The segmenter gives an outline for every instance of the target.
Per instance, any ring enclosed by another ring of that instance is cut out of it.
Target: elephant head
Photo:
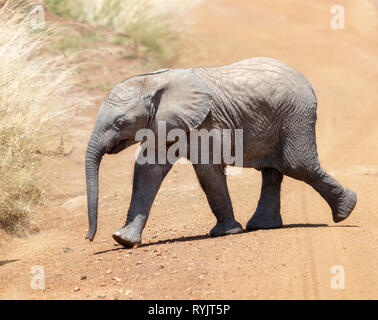
[[[156,133],[157,121],[165,121],[167,130],[174,128],[181,128],[187,132],[197,127],[203,122],[210,110],[211,98],[209,91],[202,78],[196,73],[195,69],[182,69],[170,70],[166,69],[130,78],[116,85],[107,96],[99,111],[92,134],[87,147],[85,163],[86,167],[87,197],[89,225],[89,230],[86,238],[92,241],[95,235],[97,228],[98,202],[98,178],[100,162],[104,154],[115,154],[136,143],[135,136],[138,130],[149,128]]]

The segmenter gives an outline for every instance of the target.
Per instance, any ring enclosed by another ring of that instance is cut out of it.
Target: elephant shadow
[[[16,262],[20,260],[21,259],[13,259],[9,260],[0,260],[0,267],[6,265],[6,264]]]
[[[208,234],[203,234],[205,235],[185,236],[175,238],[160,240],[153,242],[145,243],[138,246],[135,248],[144,248],[152,246],[172,243],[185,242],[203,240],[211,238]],[[283,225],[280,229],[303,228],[357,228],[360,226],[350,225],[333,225],[331,226],[327,224],[316,224],[307,223],[303,224],[291,224]],[[116,248],[95,252],[94,255],[97,255],[115,251],[129,250],[130,248],[120,246]],[[243,230],[242,234],[243,233],[252,233],[257,231],[251,231]],[[278,229],[273,229],[270,231],[275,231]]]

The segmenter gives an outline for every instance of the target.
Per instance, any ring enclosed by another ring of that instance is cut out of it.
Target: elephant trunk
[[[85,163],[86,167],[86,174],[87,196],[88,215],[89,223],[89,229],[87,234],[86,239],[93,241],[97,228],[98,206],[98,183],[99,167],[103,156],[105,152],[105,149],[102,143],[99,143],[99,139],[94,132],[91,137],[87,147]]]

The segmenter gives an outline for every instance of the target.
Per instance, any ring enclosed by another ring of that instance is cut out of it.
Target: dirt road
[[[377,199],[378,181],[378,113],[378,6],[376,1],[339,1],[345,8],[345,30],[332,30],[331,25],[333,1],[269,0],[206,0],[192,15],[192,21],[185,39],[177,66],[226,64],[252,56],[271,56],[297,68],[310,80],[318,97],[317,143],[322,166],[342,183],[357,192],[358,204],[350,218],[339,224],[333,224],[330,210],[323,199],[306,184],[284,177],[282,192],[282,214],[285,226],[281,229],[253,232],[213,239],[206,236],[215,221],[190,165],[176,165],[166,178],[154,203],[144,235],[144,246],[129,251],[115,245],[110,235],[123,224],[131,193],[132,172],[135,148],[115,156],[105,156],[101,169],[99,228],[95,241],[91,243],[84,240],[87,224],[83,157],[98,106],[85,112],[68,130],[73,138],[67,148],[74,148],[69,156],[58,158],[46,165],[45,181],[50,199],[48,207],[39,212],[40,232],[25,238],[8,239],[1,249],[0,268],[0,298],[85,299],[287,299],[341,299],[378,298],[378,203]],[[244,226],[254,211],[259,197],[261,179],[258,171],[247,169],[241,175],[229,177],[229,187],[236,217]],[[32,268],[36,265],[43,266],[45,274],[45,290],[31,289]],[[345,288],[337,290],[331,286],[332,277],[339,275],[344,270]],[[117,71],[124,61],[109,63],[110,75],[120,80],[124,75]]]

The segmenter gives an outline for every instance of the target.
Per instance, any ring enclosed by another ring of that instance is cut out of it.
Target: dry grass
[[[196,1],[182,0],[178,1],[162,0],[47,0],[49,7],[55,12],[95,26],[108,26],[113,28],[117,32],[129,36],[131,40],[141,49],[146,51],[155,58],[160,65],[167,64],[170,59],[174,56],[175,50],[175,45],[178,38],[183,15]]]
[[[30,26],[30,7],[16,8],[9,2],[4,6],[0,8],[0,153],[0,227],[10,232],[20,233],[30,225],[29,213],[35,204],[40,202],[42,198],[38,169],[46,155],[59,151],[59,142],[61,138],[59,125],[66,116],[77,106],[82,105],[83,100],[78,94],[74,94],[72,78],[73,67],[67,65],[63,57],[51,56],[46,49],[50,44],[56,31],[53,26],[47,26],[43,29],[32,30]]]

